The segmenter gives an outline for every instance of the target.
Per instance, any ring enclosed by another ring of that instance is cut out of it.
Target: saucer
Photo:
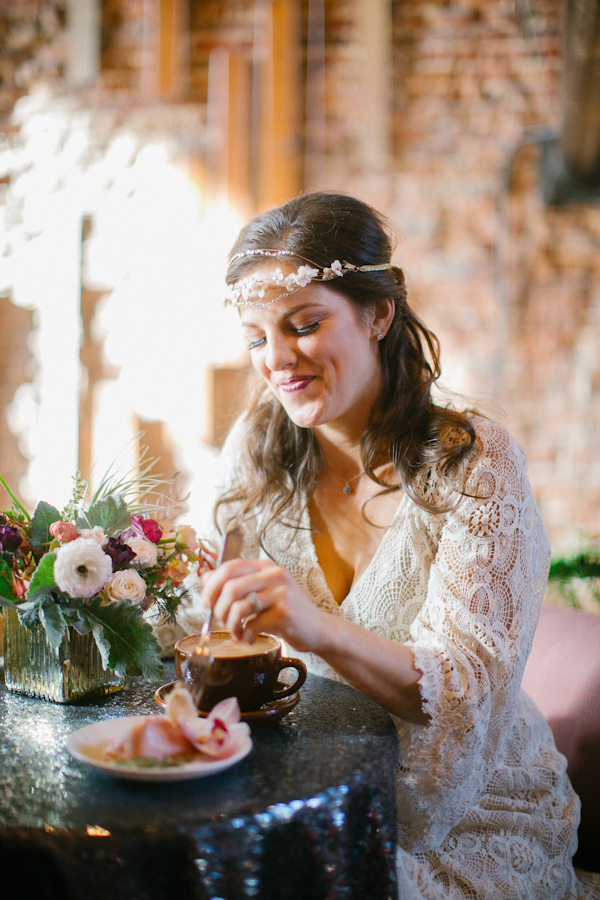
[[[252,727],[259,727],[265,724],[279,721],[285,716],[296,706],[300,699],[300,692],[298,691],[293,694],[263,705],[260,709],[241,713],[241,721],[247,722]],[[177,683],[175,681],[161,686],[155,691],[154,698],[157,704],[164,709],[168,695]],[[199,710],[199,717],[205,717],[209,714]],[[286,686],[281,682],[277,682],[282,687]]]

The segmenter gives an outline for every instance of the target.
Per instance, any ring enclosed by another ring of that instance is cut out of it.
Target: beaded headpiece
[[[323,267],[291,251],[284,250],[254,249],[235,254],[229,261],[229,268],[236,260],[255,256],[281,258],[288,257],[299,260],[303,260],[304,264],[299,266],[296,272],[284,275],[279,267],[270,271],[257,271],[229,285],[224,305],[237,307],[249,305],[267,307],[313,281],[324,282],[343,276],[346,272],[372,272],[392,269],[391,263],[358,266],[338,260],[333,261],[330,266]],[[266,291],[269,286],[283,287],[283,292],[267,302],[260,302],[265,296]]]

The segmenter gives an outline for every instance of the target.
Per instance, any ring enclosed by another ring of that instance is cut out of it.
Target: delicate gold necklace
[[[356,475],[349,479],[345,479],[332,470],[323,458],[323,462],[325,466],[336,478],[344,483],[342,490],[347,495],[352,493],[351,483],[365,474],[364,470]]]

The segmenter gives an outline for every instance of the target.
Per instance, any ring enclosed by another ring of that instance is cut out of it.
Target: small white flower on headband
[[[266,272],[262,270],[240,279],[229,286],[224,305],[240,306],[251,305],[265,307],[314,281],[327,281],[343,276],[345,272],[367,272],[388,270],[392,268],[392,263],[358,266],[338,260],[333,261],[329,267],[321,267],[309,260],[304,260],[309,265],[300,265],[297,271],[284,276],[280,268]],[[271,257],[288,257],[303,259],[289,251],[261,250],[253,250],[234,255],[231,260],[230,265],[239,258],[256,256]],[[265,298],[266,291],[269,286],[284,287],[285,291],[266,303],[259,302]]]
[[[325,267],[323,270],[322,279],[323,281],[330,280],[336,277],[343,277],[343,272],[341,263],[339,260],[335,260],[330,267]]]

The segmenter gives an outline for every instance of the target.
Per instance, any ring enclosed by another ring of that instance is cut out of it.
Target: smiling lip
[[[312,382],[314,376],[295,376],[297,377],[290,378],[283,381],[279,382],[278,386],[280,390],[289,393],[297,392],[303,390],[308,384]]]

